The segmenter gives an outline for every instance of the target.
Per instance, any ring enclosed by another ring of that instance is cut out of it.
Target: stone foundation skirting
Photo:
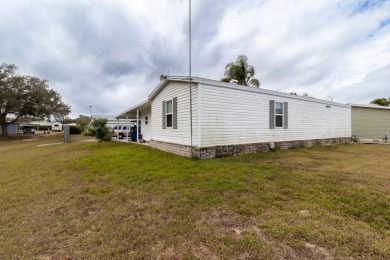
[[[149,142],[150,146],[154,148],[159,150],[168,152],[176,154],[182,156],[187,157],[191,157],[191,151],[190,146],[183,145],[165,142],[150,140]]]
[[[257,143],[234,145],[229,145],[206,147],[199,148],[197,147],[193,147],[192,156],[190,146],[163,142],[151,140],[150,143],[151,147],[183,156],[188,157],[192,157],[196,159],[204,159],[215,158],[262,152],[270,151],[271,143]],[[341,137],[339,138],[316,139],[308,140],[300,140],[290,141],[274,142],[274,149],[278,149],[282,150],[289,149],[310,147],[317,146],[322,146],[336,144],[343,144],[351,142],[351,137]]]

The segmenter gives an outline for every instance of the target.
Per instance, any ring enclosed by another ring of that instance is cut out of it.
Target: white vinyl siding
[[[145,109],[140,111],[141,119],[141,133],[144,140],[149,141],[151,138],[151,119],[152,121],[151,114],[151,109],[149,108]],[[146,123],[147,120],[147,125]]]
[[[200,127],[200,147],[219,145],[240,144],[262,142],[271,142],[295,140],[304,140],[328,138],[347,137],[351,136],[351,111],[349,106],[337,105],[332,104],[330,108],[326,107],[325,101],[320,102],[315,99],[305,98],[304,100],[286,96],[275,96],[275,95],[222,87],[200,84],[199,89],[200,96],[199,113],[201,116]],[[289,128],[280,127],[270,129],[270,100],[274,100],[288,105],[288,121],[283,123]]]
[[[174,143],[185,145],[191,145],[191,139],[190,114],[189,84],[180,82],[169,82],[155,97],[152,101],[152,111],[151,118],[154,118],[150,122],[152,131],[152,135],[151,139],[158,141]],[[170,126],[163,130],[163,114],[162,105],[163,101],[174,100],[172,99],[177,98],[177,130]],[[198,88],[196,83],[193,83],[192,88],[192,112],[193,134],[193,145],[197,146],[197,129],[198,121],[197,102]]]

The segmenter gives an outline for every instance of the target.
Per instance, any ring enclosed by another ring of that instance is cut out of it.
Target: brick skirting
[[[257,143],[234,145],[230,145],[206,147],[201,148],[193,147],[192,156],[190,146],[157,141],[151,140],[150,143],[151,147],[164,151],[170,152],[176,154],[187,157],[192,157],[198,159],[204,159],[215,158],[262,152],[266,152],[270,150],[270,143]],[[339,138],[316,139],[308,140],[287,141],[279,142],[274,142],[275,148],[281,150],[299,148],[318,146],[322,146],[336,144],[343,144],[352,142],[350,137],[341,137]]]

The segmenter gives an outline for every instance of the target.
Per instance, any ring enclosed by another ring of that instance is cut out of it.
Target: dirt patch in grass
[[[54,138],[59,136],[63,136],[63,133],[44,133],[41,131],[40,131],[33,134],[27,134],[11,135],[4,137],[0,136],[0,144],[3,143],[8,143],[21,142],[36,141],[43,138]]]
[[[0,143],[6,143],[11,142],[24,141],[35,140],[43,136],[41,135],[30,134],[28,135],[10,135],[6,137],[1,137],[0,135]]]
[[[264,233],[259,226],[256,219],[252,218],[244,218],[233,212],[225,210],[203,212],[197,224],[198,229],[202,230],[207,229],[207,234],[208,240],[212,239],[224,241],[224,247],[216,247],[211,244],[201,244],[200,248],[195,248],[196,256],[202,259],[219,259],[219,257],[232,257],[238,259],[257,259],[261,258],[274,259],[334,259],[326,249],[309,243],[305,243],[305,247],[298,250],[294,249],[288,245],[269,236]]]

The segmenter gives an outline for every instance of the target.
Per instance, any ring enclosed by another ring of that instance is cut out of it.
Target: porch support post
[[[130,127],[129,126],[128,119],[128,115],[126,115],[126,121],[127,135],[127,142],[129,142]]]
[[[135,138],[137,138],[136,142],[139,143],[139,139],[138,141],[139,135],[139,111],[137,107],[137,137]]]
[[[119,118],[117,118],[117,140],[119,140]]]

